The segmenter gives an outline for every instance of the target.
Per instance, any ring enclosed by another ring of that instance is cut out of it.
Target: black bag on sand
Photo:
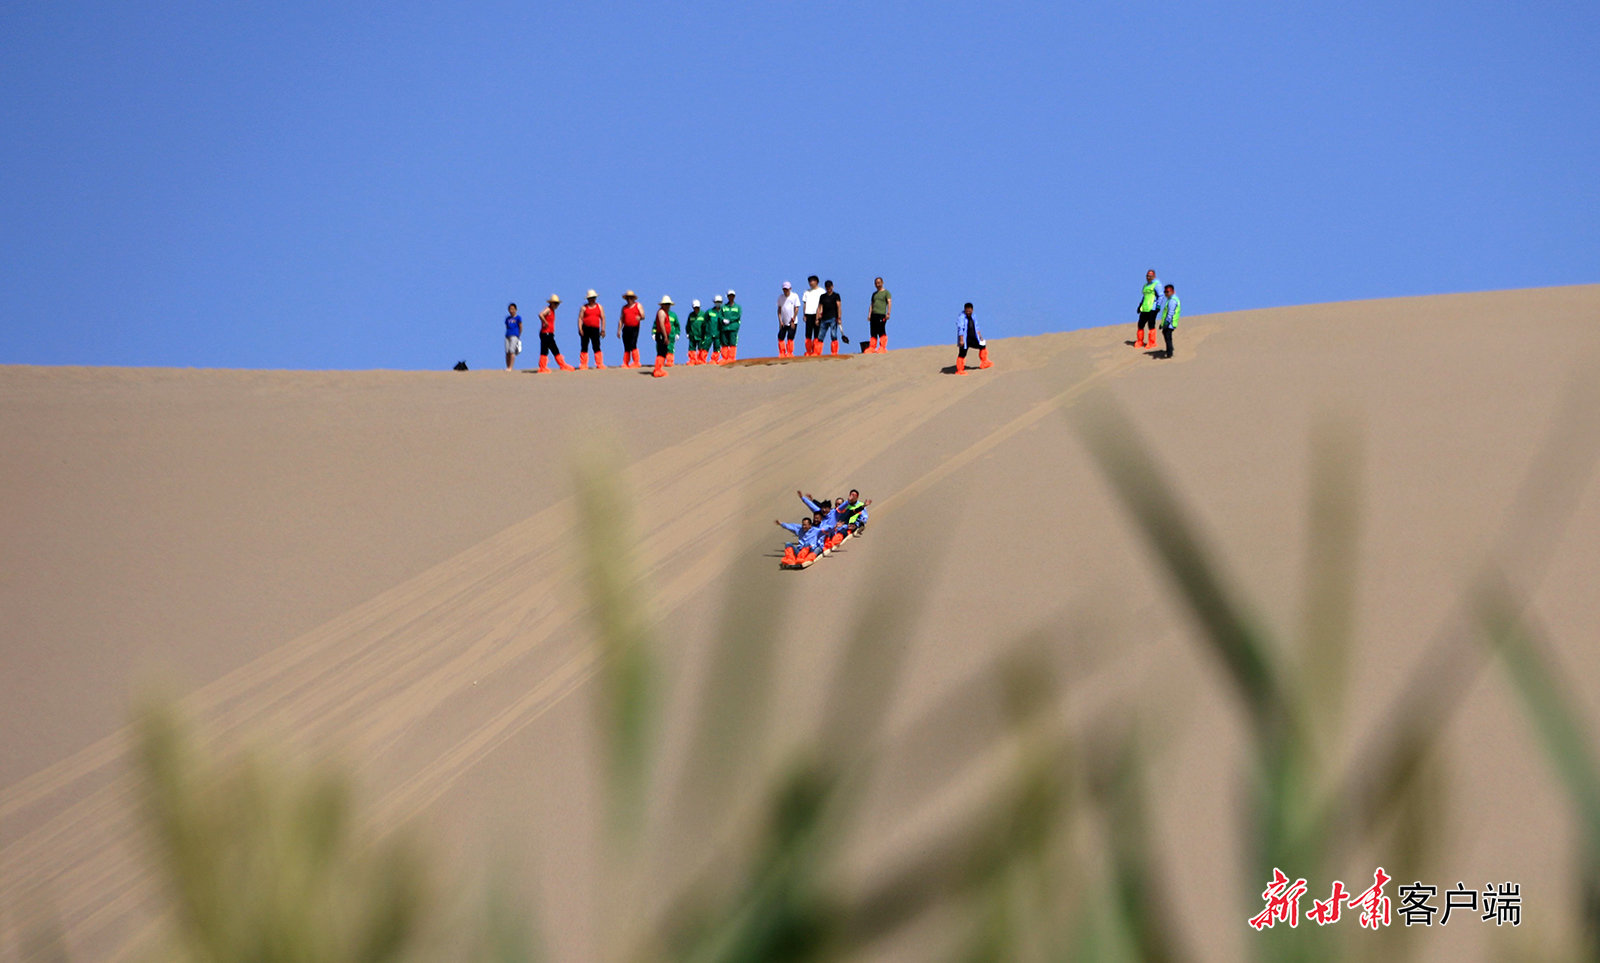
[[[464,360],[460,360],[455,365],[453,369],[455,371],[468,371],[468,365]]]

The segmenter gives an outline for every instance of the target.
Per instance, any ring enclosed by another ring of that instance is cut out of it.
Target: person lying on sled
[[[796,542],[786,544],[782,565],[795,565],[814,560],[821,555],[824,549],[822,534],[820,527],[814,524],[812,518],[803,518],[799,524],[784,523],[775,519],[775,524],[798,536]]]

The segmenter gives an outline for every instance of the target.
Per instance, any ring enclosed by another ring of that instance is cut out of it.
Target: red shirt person
[[[588,352],[591,346],[594,353],[596,369],[603,369],[602,342],[605,335],[605,313],[603,307],[597,302],[598,294],[593,288],[586,291],[586,302],[579,310],[580,358],[579,370],[588,368]]]
[[[638,355],[638,339],[644,310],[638,302],[634,291],[630,290],[624,293],[625,303],[621,315],[618,336],[623,342],[624,348],[623,367],[640,367]]]

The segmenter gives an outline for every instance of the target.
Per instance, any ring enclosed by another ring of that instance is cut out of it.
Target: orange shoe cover
[[[572,371],[577,369],[565,362],[563,355],[555,355],[558,368],[564,371]]]
[[[960,375],[966,375],[966,370],[965,359],[958,356],[955,368],[955,374]]]
[[[987,347],[982,347],[979,352],[980,363],[979,365],[980,369],[986,369],[992,367],[992,364],[988,357]]]

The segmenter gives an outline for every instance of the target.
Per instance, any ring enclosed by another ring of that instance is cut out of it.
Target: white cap
[[[663,295],[659,303],[665,305],[671,305],[674,303],[669,295]]]
[[[785,290],[789,290],[793,287],[789,281],[784,281],[782,284],[782,288]]]
[[[736,295],[736,291],[730,288],[727,293],[730,297]]]
[[[718,295],[713,298],[714,303],[721,303],[723,299],[721,295]]]
[[[692,300],[692,307],[697,308],[701,307],[701,302],[697,299]]]

